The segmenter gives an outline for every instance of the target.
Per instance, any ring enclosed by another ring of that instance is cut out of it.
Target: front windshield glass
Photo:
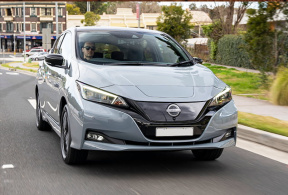
[[[121,65],[136,64],[159,65],[163,66],[188,61],[189,59],[183,50],[172,40],[167,36],[163,34],[150,33],[146,32],[120,31],[96,30],[98,31],[79,32],[77,33],[78,41],[78,50],[80,58],[85,61],[89,61],[91,63],[107,65],[110,64]]]

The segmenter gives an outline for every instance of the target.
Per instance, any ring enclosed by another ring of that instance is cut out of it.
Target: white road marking
[[[268,158],[285,164],[288,164],[288,153],[275,149],[269,147],[256,143],[249,141],[243,139],[237,138],[237,142],[236,146],[240,148],[257,154]]]
[[[31,104],[34,109],[36,109],[36,99],[28,99],[29,103]]]
[[[13,55],[9,55],[9,57],[14,58],[16,57]]]
[[[14,168],[14,165],[10,164],[4,164],[6,165],[2,165],[2,169],[10,169]]]
[[[6,72],[6,74],[11,75],[19,75],[19,73],[15,72]]]
[[[3,74],[1,73],[0,73],[1,76]]]

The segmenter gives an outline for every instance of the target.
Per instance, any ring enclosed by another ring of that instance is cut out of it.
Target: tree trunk
[[[234,7],[235,1],[231,0],[229,2],[229,4],[227,8],[227,13],[225,23],[225,34],[231,34],[232,30],[233,17],[234,13]]]

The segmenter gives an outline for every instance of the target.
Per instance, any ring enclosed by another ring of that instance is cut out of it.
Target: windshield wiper
[[[172,67],[185,65],[185,64],[191,63],[191,65],[194,65],[193,60],[187,60],[189,61],[185,61],[176,63],[169,65],[168,66]],[[190,66],[189,64],[188,66]],[[188,65],[186,65],[186,66],[187,66]]]
[[[102,64],[105,65],[121,65],[136,66],[167,66],[167,64],[162,64],[150,62],[142,62],[144,63],[138,62],[119,62],[121,63],[114,62],[116,63]]]
[[[145,65],[145,64],[138,62],[129,62],[131,63],[126,62],[122,62],[118,63],[120,62],[114,62],[116,63],[102,64],[105,65],[121,65],[136,66],[141,66]]]

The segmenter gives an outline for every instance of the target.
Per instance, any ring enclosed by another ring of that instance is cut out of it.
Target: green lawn
[[[240,71],[233,68],[226,68],[226,67],[207,64],[203,64],[211,70],[212,70],[215,75],[227,84],[232,88],[232,93],[235,95],[242,95],[248,97],[252,97],[254,98],[268,100],[268,89],[266,89],[262,86],[261,85],[260,74]],[[272,78],[270,78],[269,82],[271,82]]]
[[[249,113],[242,112],[238,112],[238,123],[243,125],[266,131],[269,132],[281,135],[286,136],[288,137],[288,121],[284,121],[268,116],[261,116]]]
[[[240,71],[233,68],[228,68],[221,66],[214,65],[208,64],[202,64],[212,70],[215,75],[222,80],[232,88],[232,93],[235,95],[240,95],[248,97],[251,97],[259,99],[269,100],[268,94],[269,90],[261,86],[260,79],[260,74],[256,73],[252,73]],[[262,116],[243,112],[239,112],[238,117],[240,124],[258,129],[277,134],[281,135],[288,136],[288,121],[282,121],[278,119],[272,117],[266,116]],[[272,84],[272,78],[269,78],[269,83]]]
[[[17,66],[18,67],[16,67],[9,65],[10,63],[4,63],[6,64],[1,64],[1,66],[8,68],[14,69],[23,70],[31,72],[35,72],[36,74],[37,70],[26,68],[21,68]],[[32,64],[31,64],[31,67],[35,67],[35,63],[34,65]],[[11,63],[15,63],[16,62],[11,62]],[[39,67],[39,65],[36,66]]]
[[[23,63],[23,66],[37,68],[39,68],[39,62],[33,62],[29,63],[30,62],[26,63]]]

